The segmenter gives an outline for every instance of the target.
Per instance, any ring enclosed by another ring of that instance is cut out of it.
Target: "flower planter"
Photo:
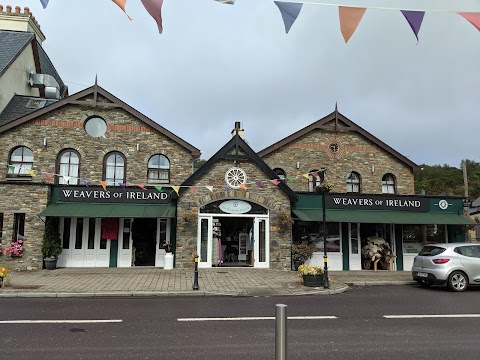
[[[57,261],[57,259],[55,259],[45,258],[44,261],[45,265],[45,269],[49,270],[53,270],[56,269]]]
[[[311,287],[319,287],[323,286],[323,275],[304,275],[302,276],[303,280],[303,284],[306,286]]]

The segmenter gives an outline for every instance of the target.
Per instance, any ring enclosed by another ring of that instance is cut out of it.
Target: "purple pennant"
[[[425,13],[424,11],[419,11],[401,10],[402,13],[406,19],[415,35],[417,39],[417,44],[418,42],[418,35]]]
[[[277,1],[273,1],[278,7],[281,13],[284,23],[286,33],[288,33],[291,27],[296,20],[302,8],[303,3],[296,3]]]
[[[82,180],[84,184],[84,185],[88,186],[89,182],[89,180],[84,178],[83,180],[82,178]]]
[[[44,9],[48,6],[48,4],[49,0],[40,0],[41,3]]]
[[[232,188],[227,184],[225,184],[224,187],[224,189],[228,191],[229,190]]]
[[[126,188],[126,184],[124,183],[119,183],[119,186],[124,189]]]
[[[263,186],[262,181],[257,181],[256,183],[257,187],[262,188],[263,188]]]

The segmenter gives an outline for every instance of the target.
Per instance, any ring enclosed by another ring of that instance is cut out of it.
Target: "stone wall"
[[[332,191],[341,193],[346,191],[346,178],[348,173],[354,171],[361,175],[361,193],[382,194],[382,178],[387,172],[395,175],[397,194],[414,194],[414,176],[410,167],[357,132],[341,130],[339,131],[315,130],[267,155],[262,159],[272,168],[282,168],[286,173],[287,177],[291,177],[294,181],[287,184],[295,191],[308,191],[308,179],[302,176],[312,170],[317,170],[323,167],[327,169],[327,179],[335,184]],[[338,151],[335,152],[328,146],[333,143],[338,143]]]
[[[219,160],[193,184],[198,187],[198,191],[187,190],[180,195],[177,206],[177,230],[176,267],[182,268],[193,267],[197,246],[197,230],[198,214],[200,207],[217,200],[226,199],[240,199],[253,202],[263,206],[269,210],[270,252],[270,268],[279,269],[290,269],[291,257],[291,220],[285,222],[285,214],[290,220],[290,201],[284,192],[277,186],[270,183],[268,177],[252,162],[243,162],[237,166],[246,172],[247,176],[248,190],[224,190],[226,171],[235,166],[232,161]],[[261,189],[255,185],[255,181],[263,181],[265,188]],[[212,193],[203,186],[214,186]]]

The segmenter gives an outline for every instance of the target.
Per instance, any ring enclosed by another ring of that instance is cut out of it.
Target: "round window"
[[[84,128],[87,134],[93,137],[99,137],[104,136],[107,130],[107,125],[105,121],[101,118],[99,117],[90,117],[85,123]]]
[[[225,180],[226,182],[231,188],[236,189],[240,188],[240,184],[245,184],[247,179],[247,175],[246,175],[245,171],[240,168],[235,167],[228,170],[225,175]]]

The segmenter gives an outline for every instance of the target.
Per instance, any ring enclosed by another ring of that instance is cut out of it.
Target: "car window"
[[[444,252],[445,250],[445,248],[434,246],[424,246],[420,252],[419,255],[424,256],[435,256],[440,254]]]
[[[454,251],[464,256],[480,258],[480,247],[478,246],[462,246],[461,247],[457,247]]]

